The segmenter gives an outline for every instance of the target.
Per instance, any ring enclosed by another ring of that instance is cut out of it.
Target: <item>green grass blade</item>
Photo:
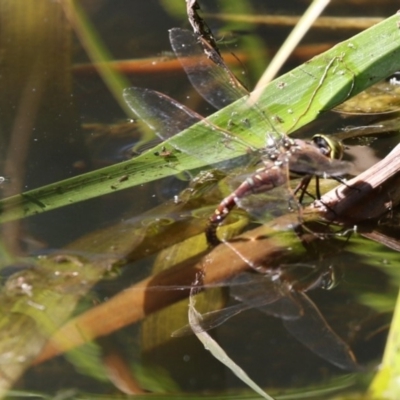
[[[128,80],[124,76],[113,70],[108,62],[112,60],[112,56],[104,46],[96,31],[85,14],[78,1],[74,1],[63,2],[64,10],[68,18],[92,62],[96,67],[97,72],[99,73],[110,92],[124,111],[129,115],[130,111],[123,100],[121,93],[122,89],[128,84]]]
[[[399,340],[400,320],[400,296],[399,294],[397,301],[384,353],[383,359],[378,371],[371,384],[369,389],[369,393],[372,399],[380,399],[395,400],[399,398],[400,394],[400,387],[398,378],[400,373],[400,359],[398,350],[400,344]]]

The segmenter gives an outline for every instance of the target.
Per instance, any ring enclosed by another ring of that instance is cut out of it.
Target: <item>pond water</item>
[[[228,190],[225,182],[217,184],[228,168],[213,169],[207,174],[179,169],[180,151],[172,148],[150,150],[145,161],[166,178],[130,187],[129,160],[160,142],[133,115],[122,99],[122,88],[133,86],[159,91],[206,116],[216,111],[195,92],[179,63],[173,57],[167,31],[174,27],[188,28],[183,1],[83,0],[78,4],[44,1],[37,7],[23,7],[24,0],[0,0],[0,49],[5,56],[0,64],[0,111],[2,199],[56,183],[49,191],[33,192],[1,207],[9,213],[1,221],[2,323],[5,343],[1,349],[0,395],[10,389],[52,399],[56,394],[76,399],[104,395],[165,393],[172,398],[182,393],[241,395],[251,390],[207,351],[194,335],[170,336],[188,323],[188,291],[198,271],[203,270],[206,289],[195,305],[204,313],[218,311],[209,318],[226,314],[222,322],[210,323],[212,335],[219,344],[256,383],[277,398],[330,398],[336,393],[365,391],[383,352],[398,289],[397,252],[351,231],[316,223],[280,232],[280,224],[289,226],[282,213],[297,218],[298,212],[287,213],[290,196],[285,187],[269,200],[272,223],[263,225],[235,208],[227,224],[234,233],[247,229],[249,237],[209,249],[203,234],[209,217]],[[229,14],[244,16],[296,16],[304,11],[300,2],[238,1],[202,1],[207,23],[222,38],[218,43],[230,66],[251,89],[290,30],[292,25],[248,20],[229,21]],[[383,157],[398,143],[394,121],[386,133],[376,132],[364,138],[345,138],[346,156],[360,171]],[[360,28],[313,29],[281,71],[286,72],[323,50],[358,33]],[[345,127],[364,126],[353,132],[360,137],[368,124],[378,124],[378,116],[329,113],[295,134],[308,139],[316,132],[346,136]],[[394,0],[379,4],[335,1],[325,15],[386,18],[398,10]],[[396,241],[398,237],[396,208],[379,220],[380,232]],[[46,348],[47,337],[68,320],[87,312],[82,319],[76,319]],[[100,174],[63,184],[63,180],[94,171]],[[229,170],[244,163],[243,158],[229,163]],[[230,307],[244,311],[228,319]],[[263,270],[247,275],[244,271],[248,266]],[[233,144],[226,141],[220,146],[227,150]],[[252,119],[243,122],[252,130]],[[100,169],[114,165],[121,170]],[[89,199],[80,202],[80,192]],[[147,174],[138,167],[136,174]],[[243,178],[243,170],[234,179]]]

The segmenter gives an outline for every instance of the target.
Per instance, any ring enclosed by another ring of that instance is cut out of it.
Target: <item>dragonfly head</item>
[[[343,144],[338,140],[328,136],[320,134],[317,134],[313,136],[312,140],[314,144],[319,150],[322,154],[329,158],[338,160],[342,159],[344,151]]]

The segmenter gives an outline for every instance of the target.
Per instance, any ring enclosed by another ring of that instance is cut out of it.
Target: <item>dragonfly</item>
[[[193,86],[202,97],[218,110],[234,102],[238,105],[237,110],[242,110],[246,118],[244,129],[251,129],[251,116],[257,116],[264,125],[264,148],[254,148],[253,144],[235,131],[215,125],[184,105],[162,93],[150,89],[135,87],[125,89],[123,95],[129,107],[163,140],[170,139],[189,126],[196,124],[195,135],[219,135],[222,145],[231,148],[232,143],[246,150],[241,154],[251,152],[252,160],[249,164],[252,170],[233,192],[223,199],[210,217],[205,233],[208,242],[212,247],[221,242],[216,231],[236,205],[259,218],[263,211],[259,212],[260,202],[256,200],[261,194],[287,184],[289,172],[298,174],[304,178],[302,190],[312,177],[340,177],[350,169],[350,164],[340,160],[342,148],[330,139],[317,134],[312,142],[290,138],[274,126],[271,115],[251,100],[251,95],[236,78],[216,52],[209,47],[207,54],[212,53],[212,57],[207,57],[203,47],[208,44],[189,31],[174,27],[170,32],[170,44]],[[281,318],[287,330],[318,355],[341,368],[356,369],[356,363],[354,357],[346,343],[331,329],[315,305],[304,292],[314,288],[330,286],[330,275],[320,272],[306,285],[295,282],[276,272],[262,274],[254,272],[241,274],[228,283],[231,293],[238,303],[232,306],[205,316],[205,320],[200,329],[207,330],[220,325],[233,316],[248,309],[257,308],[269,315]],[[199,157],[206,157],[210,151],[205,144],[193,150],[189,140],[176,145],[178,150]]]
[[[220,109],[240,99],[247,115],[254,113],[264,122],[265,146],[260,149],[254,149],[252,145],[228,130],[208,122],[199,125],[199,131],[206,129],[209,135],[218,134],[245,147],[253,150],[253,156],[256,160],[252,165],[261,166],[252,171],[234,191],[222,200],[209,220],[205,233],[209,246],[215,246],[221,242],[216,231],[236,205],[259,218],[260,214],[260,201],[252,199],[275,188],[283,186],[288,180],[288,171],[301,175],[305,179],[302,188],[307,184],[312,176],[327,177],[340,177],[350,170],[350,164],[340,160],[340,146],[332,145],[332,140],[323,140],[320,135],[311,142],[290,138],[275,127],[268,112],[256,104],[248,104],[251,97],[249,93],[229,69],[214,48],[207,48],[207,54],[212,53],[212,57],[206,56],[203,46],[209,46],[205,40],[196,36],[190,31],[178,28],[172,28],[169,35],[172,48],[180,61],[192,85],[203,98],[216,108]],[[191,125],[207,120],[187,107],[165,95],[154,90],[136,87],[124,89],[123,95],[128,106],[154,130],[159,137],[165,140]],[[193,154],[190,144],[177,146],[178,150]],[[196,149],[196,156],[201,157],[201,149]],[[251,120],[247,118],[248,129],[251,129]]]
[[[354,355],[347,343],[334,332],[311,299],[307,296],[306,292],[319,288],[329,290],[336,286],[338,272],[331,266],[325,268],[306,265],[302,266],[282,266],[278,269],[264,274],[254,271],[243,272],[235,276],[226,282],[230,289],[230,295],[237,303],[228,307],[203,314],[198,325],[187,325],[174,332],[171,336],[178,337],[210,330],[219,326],[238,314],[250,309],[255,309],[269,316],[280,318],[286,330],[300,342],[321,358],[342,369],[349,370],[355,370],[359,368]]]

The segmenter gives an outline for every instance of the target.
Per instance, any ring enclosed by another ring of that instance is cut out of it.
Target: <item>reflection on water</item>
[[[8,336],[32,344],[30,351],[35,354],[50,332],[36,334],[44,325],[51,330],[56,327],[41,319],[46,311],[55,310],[61,321],[51,321],[58,325],[83,292],[87,292],[75,310],[76,315],[110,298],[149,274],[155,257],[160,250],[200,233],[202,242],[190,256],[188,247],[173,248],[173,255],[162,254],[157,261],[165,267],[172,260],[181,268],[180,277],[207,249],[202,235],[207,218],[220,195],[214,181],[207,184],[207,190],[193,189],[148,214],[142,214],[165,198],[173,198],[170,189],[176,184],[169,181],[125,191],[50,213],[4,228],[1,248],[1,267],[14,266],[11,276],[5,267],[1,277],[10,278],[2,287],[2,315],[17,323],[22,316],[26,322]],[[70,75],[72,62],[88,61],[80,41],[70,36],[70,28],[57,2],[48,2],[58,17],[40,18],[40,26],[57,20],[61,31],[58,42],[50,42],[49,32],[33,29],[33,34],[17,25],[1,29],[0,46],[7,62],[1,65],[1,175],[11,180],[1,185],[2,196],[55,181],[97,168],[104,163],[119,162],[125,149],[138,140],[118,122],[127,119],[97,74],[75,77]],[[92,393],[109,393],[115,390],[110,380],[120,388],[146,387],[153,392],[165,387],[176,393],[179,389],[204,391],[243,387],[240,383],[203,349],[195,337],[171,338],[171,333],[187,323],[187,302],[153,314],[145,320],[141,332],[138,324],[124,328],[108,337],[110,344],[102,340],[95,346],[70,355],[68,362],[57,358],[32,368],[14,387],[54,394],[63,389],[75,388]],[[275,268],[286,261],[279,258],[291,254],[310,257],[304,262],[342,268],[340,284],[330,292],[317,288],[307,294],[337,335],[352,348],[361,365],[375,365],[380,356],[385,336],[388,311],[397,281],[390,267],[393,262],[393,254],[354,235],[329,251],[330,240],[319,241],[312,257],[303,250],[298,253],[293,248],[274,254]],[[262,386],[273,388],[307,387],[311,384],[321,384],[343,374],[341,370],[316,356],[287,333],[279,319],[261,315],[250,306],[248,310],[218,326],[213,333],[223,347],[248,374]],[[186,24],[176,15],[172,16],[157,2],[104,1],[88,9],[101,38],[116,58],[149,57],[169,48],[166,29]],[[157,290],[143,292],[143,287],[134,289],[132,298],[125,298],[119,311],[89,320],[92,330],[101,325],[115,331],[123,312],[139,309],[133,302],[142,297],[143,312],[162,308],[163,304],[152,303],[169,291],[183,298],[188,288],[165,288],[160,284]],[[184,100],[191,89],[183,83],[183,73],[169,72],[158,76],[142,74],[131,75],[132,84],[152,88]],[[83,141],[82,123],[122,128],[116,140],[112,132],[99,147],[89,145],[93,129]],[[231,306],[228,285],[222,291],[220,287],[207,289],[202,312]],[[26,261],[26,248],[20,243],[31,236],[43,243],[45,257]],[[0,4],[0,15],[7,15],[7,21],[17,21],[21,15],[4,0]],[[268,40],[285,34],[283,27],[273,34],[270,27],[259,26],[257,31]],[[7,372],[4,359],[1,379],[9,385],[14,378],[11,368]],[[48,251],[78,238],[67,250],[59,250],[56,258]],[[218,269],[230,268],[238,260],[225,257],[226,265],[221,261]],[[239,24],[234,30],[248,33],[253,27]],[[243,214],[237,213],[231,217],[243,225]],[[121,371],[118,383],[111,371]],[[25,34],[23,42],[11,32]],[[88,331],[80,330],[80,337],[90,337]],[[213,255],[205,263],[212,264],[218,255]],[[102,276],[107,278],[93,288],[89,290]],[[18,359],[16,368],[27,360]],[[210,306],[206,298],[213,292]],[[7,335],[8,320],[2,332]],[[123,375],[134,374],[131,381]],[[16,136],[19,130],[27,136]],[[197,109],[195,100],[190,106]],[[252,247],[255,257],[259,253]]]

